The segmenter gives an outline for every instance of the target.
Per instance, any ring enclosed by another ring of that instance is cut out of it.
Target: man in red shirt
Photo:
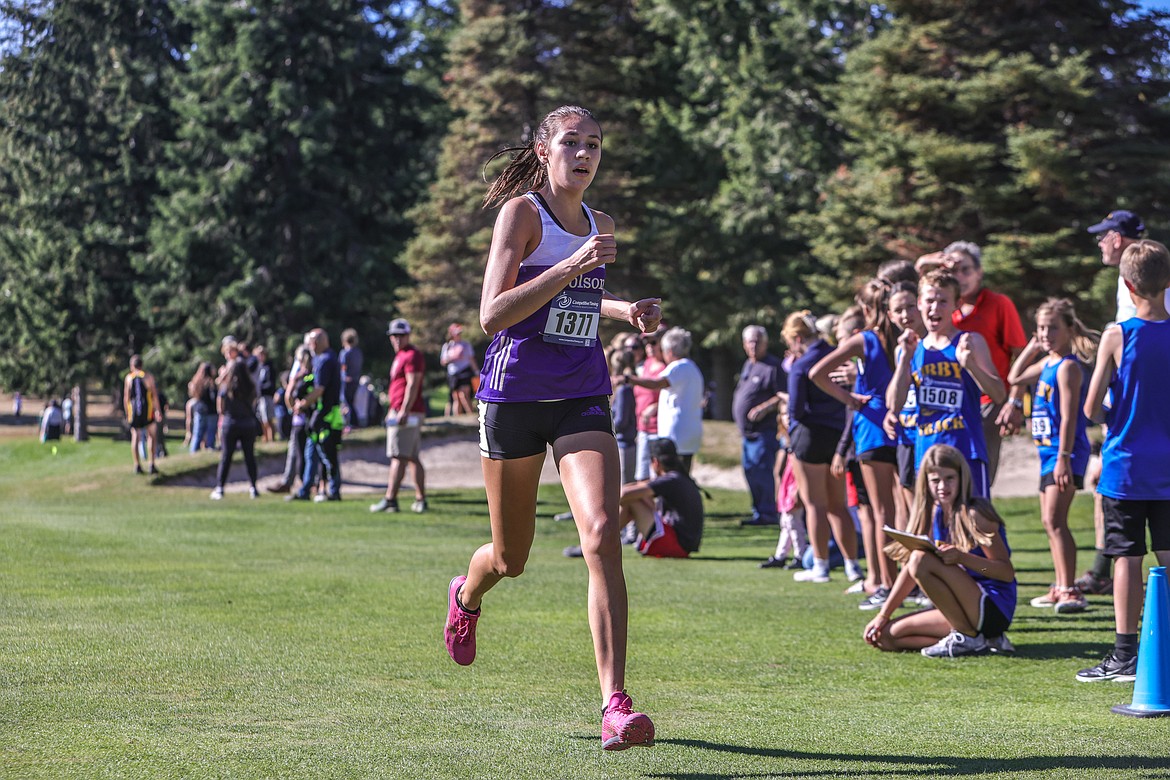
[[[411,465],[415,488],[415,499],[411,507],[413,511],[421,513],[427,509],[425,494],[425,472],[420,459],[421,425],[426,413],[426,404],[422,392],[425,363],[422,353],[411,344],[411,327],[407,320],[399,318],[391,321],[387,332],[396,353],[389,375],[388,410],[386,418],[387,434],[387,456],[390,460],[387,490],[384,498],[370,507],[371,512],[395,512],[399,511],[397,495],[405,475],[407,464]]]
[[[1015,305],[1007,296],[984,288],[980,247],[972,242],[960,241],[948,245],[943,251],[943,265],[960,281],[960,306],[953,312],[953,324],[962,331],[980,333],[987,343],[994,365],[1009,392],[1007,400],[1001,405],[993,404],[987,395],[982,398],[983,426],[988,455],[989,485],[994,483],[1000,455],[1002,437],[1018,432],[1023,421],[1023,395],[1026,387],[1009,385],[1006,380],[1014,359],[1028,341]]]

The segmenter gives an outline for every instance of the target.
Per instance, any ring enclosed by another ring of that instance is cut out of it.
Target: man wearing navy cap
[[[1117,268],[1120,264],[1123,252],[1131,244],[1144,237],[1145,228],[1142,219],[1132,211],[1118,209],[1111,212],[1100,222],[1089,227],[1088,232],[1097,236],[1097,241],[1104,265]],[[1119,274],[1117,297],[1117,309],[1114,322],[1122,322],[1136,316],[1136,308]],[[1170,289],[1166,297],[1167,306],[1170,306]]]

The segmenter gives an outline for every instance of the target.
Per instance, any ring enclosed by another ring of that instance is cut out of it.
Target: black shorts
[[[1170,500],[1150,501],[1117,499],[1101,495],[1105,532],[1105,544],[1102,552],[1110,557],[1123,557],[1144,556],[1148,551],[1146,544],[1146,529],[1148,525],[1151,546],[1154,551],[1170,551]]]
[[[849,460],[847,466],[847,470],[852,479],[857,500],[857,505],[867,507],[871,506],[871,504],[861,470],[860,463],[856,460]]]
[[[884,463],[892,465],[897,465],[897,452],[895,446],[881,446],[862,453],[857,453],[857,461],[864,463]]]
[[[1003,635],[1010,626],[1010,621],[988,595],[984,593],[981,600],[981,622],[979,628],[980,633],[987,637],[996,638]]]
[[[483,456],[493,460],[519,459],[545,453],[547,447],[563,436],[586,432],[603,432],[614,436],[608,396],[599,395],[589,397],[546,402],[493,403],[480,401],[480,451]]]
[[[915,463],[916,458],[914,445],[898,444],[896,448],[896,455],[899,480],[902,487],[912,491],[915,487],[916,474]]]
[[[831,463],[843,430],[819,426],[806,426],[800,423],[794,423],[790,436],[790,450],[795,457],[802,462],[808,464],[827,465]]]
[[[1039,485],[1039,492],[1044,492],[1048,486],[1056,485],[1053,471],[1048,473],[1041,475]],[[1075,488],[1079,490],[1084,488],[1084,475],[1073,475],[1073,483]]]
[[[464,387],[470,388],[472,384],[473,372],[469,366],[453,374],[448,374],[448,386],[451,391]]]

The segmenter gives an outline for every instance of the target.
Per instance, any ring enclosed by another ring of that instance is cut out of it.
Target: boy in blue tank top
[[[1148,525],[1152,548],[1161,566],[1170,565],[1170,468],[1170,417],[1165,410],[1165,392],[1170,383],[1170,319],[1163,296],[1170,283],[1170,253],[1162,243],[1141,239],[1128,247],[1121,258],[1121,276],[1137,308],[1137,316],[1109,327],[1103,334],[1084,410],[1091,421],[1108,423],[1108,432],[1102,450],[1102,473],[1097,489],[1102,498],[1105,526],[1105,554],[1114,559],[1115,646],[1097,666],[1079,671],[1076,679],[1088,682],[1105,680],[1134,681],[1138,643],[1138,623],[1143,601],[1142,562],[1147,551],[1146,530]],[[1112,408],[1104,410],[1105,392],[1111,393]]]
[[[913,330],[906,329],[899,340],[901,351],[887,394],[887,409],[903,409],[911,384],[915,388],[918,407],[915,447],[916,470],[926,451],[936,444],[946,444],[959,450],[967,460],[972,472],[972,496],[989,499],[988,456],[982,426],[981,395],[986,394],[998,405],[1006,399],[1006,390],[994,366],[986,341],[977,333],[959,331],[950,317],[958,304],[960,287],[957,279],[947,271],[937,270],[924,275],[919,284],[919,307],[927,334],[921,341]]]

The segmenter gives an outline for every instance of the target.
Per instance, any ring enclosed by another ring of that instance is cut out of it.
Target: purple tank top
[[[495,334],[484,356],[477,399],[495,403],[545,401],[610,394],[612,389],[602,347],[597,335],[605,282],[605,267],[600,267],[576,278],[562,291],[527,318]],[[526,197],[536,205],[541,219],[541,240],[536,249],[521,262],[516,281],[519,285],[531,280],[574,253],[598,232],[591,211],[582,204],[591,228],[587,235],[577,236],[565,230],[535,193],[526,193]]]

